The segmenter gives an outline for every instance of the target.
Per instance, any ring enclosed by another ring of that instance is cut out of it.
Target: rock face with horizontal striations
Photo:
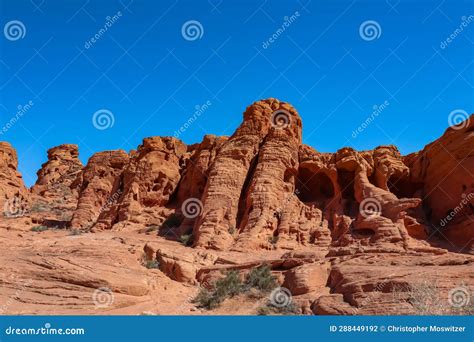
[[[203,206],[201,216],[196,222],[194,227],[195,245],[206,248],[221,249],[229,248],[234,241],[234,237],[231,232],[239,228],[243,213],[247,209],[241,201],[245,201],[247,190],[250,186],[252,176],[258,163],[259,156],[258,154],[266,136],[272,127],[271,117],[273,112],[279,109],[282,104],[276,99],[262,100],[248,107],[244,114],[244,122],[222,147],[215,159],[214,163],[209,172],[208,180],[202,198]]]
[[[183,215],[183,209],[187,211],[187,204],[194,199],[200,200],[207,184],[210,170],[214,162],[222,147],[228,139],[227,137],[219,137],[212,135],[206,135],[202,142],[194,145],[188,146],[188,157],[183,168],[182,175],[176,196],[177,209],[183,220],[179,226],[175,231],[176,235],[180,236],[184,234],[191,234],[196,220],[195,215]]]

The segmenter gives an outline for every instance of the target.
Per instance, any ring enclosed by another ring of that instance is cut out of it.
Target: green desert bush
[[[253,268],[248,274],[246,278],[246,286],[249,288],[255,288],[261,291],[267,292],[277,287],[278,285],[276,277],[272,275],[270,267],[267,265],[263,265],[256,268]]]
[[[149,260],[145,262],[145,267],[148,269],[159,269],[160,264],[159,263],[157,260]]]
[[[156,225],[150,225],[152,226],[148,226],[145,231],[147,233],[154,232],[152,231],[157,231],[159,227]]]
[[[201,288],[197,296],[193,299],[193,303],[196,303],[198,307],[203,308],[209,310],[211,310],[219,306],[221,302],[223,299],[217,297],[214,293],[204,288]]]
[[[272,243],[270,244],[275,245],[278,241],[279,237],[277,236],[273,236],[268,238],[269,243]]]
[[[216,281],[213,291],[210,291],[204,288],[202,288],[193,302],[197,303],[199,307],[204,308],[210,310],[215,308],[221,304],[226,298],[230,298],[243,292],[244,288],[238,271],[228,271],[225,277]]]
[[[474,303],[472,303],[472,292],[468,287],[463,284],[455,288],[447,295],[441,289],[437,283],[432,281],[425,280],[423,281],[404,285],[396,286],[392,289],[392,293],[395,300],[399,302],[408,302],[412,307],[416,315],[474,315]],[[459,301],[458,304],[454,302]]]
[[[31,231],[36,232],[41,232],[45,231],[49,229],[47,226],[41,225],[37,225],[39,226],[35,226],[31,228]]]
[[[272,275],[270,267],[268,265],[264,265],[251,269],[247,275],[243,283],[238,270],[228,271],[224,278],[217,280],[212,291],[204,288],[201,289],[194,301],[199,307],[211,310],[219,306],[225,299],[233,297],[240,294],[245,293],[254,297],[259,298],[250,290],[256,290],[260,293],[267,293],[278,286],[277,279]]]
[[[294,315],[299,313],[299,309],[297,305],[295,303],[291,302],[287,305],[283,306],[276,306],[269,302],[264,305],[258,308],[257,310],[257,314],[262,316],[269,315]]]
[[[191,234],[184,234],[179,237],[179,241],[185,246],[191,246],[193,243],[193,235]]]

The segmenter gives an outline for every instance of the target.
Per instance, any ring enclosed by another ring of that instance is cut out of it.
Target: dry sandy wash
[[[395,146],[380,146],[369,152],[343,148],[335,153],[321,153],[302,143],[302,124],[300,116],[290,104],[273,99],[253,103],[245,110],[242,123],[231,137],[205,136],[200,144],[188,145],[172,137],[149,137],[131,153],[119,150],[96,153],[83,167],[77,145],[62,145],[48,150],[48,160],[38,172],[38,180],[30,190],[26,188],[18,171],[16,151],[9,143],[0,143],[0,205],[4,214],[0,221],[0,314],[257,314],[262,307],[275,304],[269,294],[243,293],[223,301],[219,307],[208,311],[192,301],[201,288],[213,289],[215,282],[235,269],[242,278],[259,265],[268,265],[287,298],[291,293],[292,312],[303,314],[384,314],[465,313],[472,309],[474,280],[474,116],[456,126],[448,128],[444,135],[418,152],[402,157]]]

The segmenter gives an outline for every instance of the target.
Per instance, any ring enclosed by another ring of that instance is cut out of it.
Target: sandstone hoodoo
[[[48,158],[47,162],[43,164],[41,168],[37,173],[38,178],[35,184],[30,190],[35,196],[37,206],[45,205],[53,207],[60,211],[70,211],[75,209],[77,204],[79,188],[76,180],[82,171],[83,167],[82,163],[79,159],[79,151],[77,145],[69,144],[65,144],[49,149],[47,154]]]
[[[13,147],[8,143],[4,142],[0,142],[0,207],[3,211],[3,214],[10,217],[21,216],[27,208],[27,203],[29,199],[29,194],[23,182],[22,176],[18,171],[18,161],[17,154]]]
[[[137,308],[179,314],[183,308],[197,310],[190,300],[202,286],[211,294],[216,282],[227,274],[245,282],[257,275],[271,277],[290,294],[297,312],[308,314],[396,314],[417,313],[418,307],[413,302],[414,290],[428,293],[435,288],[443,298],[460,289],[470,295],[474,282],[474,115],[460,126],[449,127],[444,135],[418,152],[403,157],[395,146],[380,146],[368,151],[357,151],[347,146],[334,153],[322,153],[302,143],[302,120],[294,107],[275,98],[253,103],[244,111],[242,123],[230,137],[205,136],[201,142],[188,146],[174,137],[149,137],[131,153],[120,150],[95,153],[83,167],[76,145],[62,145],[48,150],[48,160],[38,172],[38,181],[28,192],[17,170],[16,151],[7,143],[0,143],[1,160],[0,173],[2,205],[21,206],[17,213],[0,220],[0,242],[13,241],[7,262],[32,259],[26,270],[36,287],[25,286],[31,310],[19,302],[14,307],[23,312],[41,312],[41,305],[56,305],[36,293],[46,290],[49,281],[58,282],[58,277],[44,275],[34,265],[45,263],[44,257],[49,254],[65,272],[60,281],[79,287],[64,286],[63,298],[77,298],[77,291],[108,285],[120,298],[110,313],[136,313]],[[29,224],[51,222],[64,222],[64,228],[42,233],[43,240],[29,251],[22,242]],[[163,311],[156,309],[155,299],[167,301],[157,290],[156,279],[172,293],[171,297],[180,304]],[[225,300],[215,313],[256,314],[255,302],[245,309],[226,309]],[[101,267],[105,274],[95,273],[93,255],[102,259],[110,247],[111,255]],[[62,231],[73,232],[76,243],[61,240]],[[63,307],[65,313],[88,312],[72,305]],[[238,298],[239,304],[253,301],[243,294]],[[124,264],[134,275],[121,276]],[[87,280],[76,269],[82,262]],[[21,238],[13,237],[11,227],[20,231]],[[433,314],[450,313],[444,306]],[[44,204],[43,210],[34,210],[38,203]],[[420,275],[430,284],[420,284]]]
[[[91,157],[80,176],[79,183],[80,183],[79,196],[77,207],[71,221],[71,226],[75,228],[90,229],[96,225],[98,219],[104,212],[108,212],[116,200],[116,195],[120,196],[120,191],[122,184],[122,173],[129,161],[129,155],[124,151],[119,150],[115,151],[108,151],[96,153]]]

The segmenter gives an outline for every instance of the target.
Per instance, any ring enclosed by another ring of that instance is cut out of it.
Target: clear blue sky
[[[36,179],[35,173],[46,159],[46,149],[64,143],[78,143],[83,163],[96,151],[121,148],[128,150],[136,148],[144,137],[157,135],[170,136],[192,116],[196,106],[210,101],[211,106],[179,137],[187,143],[199,142],[204,134],[230,135],[240,123],[245,107],[260,98],[275,97],[292,103],[303,118],[304,142],[321,151],[330,152],[345,146],[368,150],[382,144],[396,144],[404,154],[418,150],[442,134],[447,127],[449,113],[459,108],[472,113],[474,98],[474,19],[443,49],[441,45],[474,11],[474,2],[467,0],[400,0],[333,0],[329,1],[255,0],[100,0],[1,0],[1,27],[13,20],[21,21],[26,29],[23,39],[11,40],[2,35],[0,49],[0,127],[16,115],[18,106],[33,101],[33,106],[12,126],[0,138],[13,144],[19,155],[21,171],[27,184],[31,185]],[[92,117],[101,108],[113,113],[115,125],[105,130],[97,130],[92,123]],[[376,21],[381,29],[375,40],[364,40],[358,31],[362,23],[369,20]],[[183,39],[182,25],[189,20],[199,21],[203,30],[197,40]],[[354,138],[352,133],[371,115],[374,105],[382,105],[386,100],[389,104],[366,129]],[[85,43],[105,26],[107,16],[112,16],[120,11],[122,15],[87,49]],[[266,49],[262,45],[293,15],[293,21]]]

